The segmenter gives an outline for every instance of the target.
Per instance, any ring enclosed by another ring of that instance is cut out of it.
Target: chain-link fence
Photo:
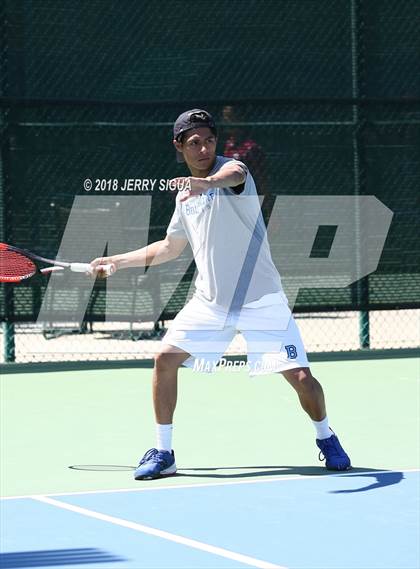
[[[184,110],[198,106],[210,110],[219,125],[219,152],[245,160],[256,180],[266,221],[270,220],[277,198],[284,196],[376,196],[394,215],[377,270],[347,287],[301,287],[294,307],[309,351],[413,347],[419,344],[420,273],[418,240],[420,164],[420,88],[417,2],[344,0],[298,1],[182,1],[149,3],[125,0],[117,5],[112,1],[5,0],[0,6],[1,181],[1,240],[50,256],[56,257],[76,196],[105,195],[117,204],[127,197],[119,182],[131,179],[165,179],[184,174],[184,167],[176,164],[171,138],[173,120]],[[157,348],[152,339],[140,343],[135,341],[157,336],[185,303],[195,268],[191,264],[159,316],[152,308],[161,290],[141,292],[138,275],[133,275],[133,289],[119,292],[122,298],[113,320],[105,317],[105,284],[98,282],[91,295],[83,324],[74,326],[71,318],[35,325],[48,282],[38,278],[18,286],[2,286],[0,301],[5,361],[31,361],[145,357]],[[163,237],[174,207],[174,194],[154,191],[148,194],[151,200],[149,243]],[[325,224],[318,231],[310,256],[327,258],[335,236]],[[126,232],[130,243],[145,231],[145,226],[133,222]],[[131,316],[133,303],[142,303],[141,322]],[[76,290],[63,286],[62,297],[68,300]],[[240,352],[243,348],[240,338],[231,349]],[[92,192],[86,192],[85,179],[93,182]],[[119,180],[116,192],[112,180]]]

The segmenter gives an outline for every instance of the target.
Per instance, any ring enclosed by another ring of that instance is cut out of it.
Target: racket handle
[[[49,267],[48,267],[40,269],[40,272],[43,274],[48,275],[54,272],[59,272],[64,270],[63,267],[57,266],[51,266]]]
[[[90,273],[94,273],[89,263],[71,263],[69,267],[71,271],[75,272]],[[110,276],[114,271],[113,264],[107,264],[105,265],[98,265],[96,268],[97,271],[102,271],[107,275],[105,276]]]

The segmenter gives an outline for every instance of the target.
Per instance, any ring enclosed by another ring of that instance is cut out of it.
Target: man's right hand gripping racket
[[[111,264],[99,265],[93,270],[90,263],[80,263],[59,261],[46,258],[25,250],[4,243],[0,243],[0,283],[19,283],[32,277],[37,274],[42,274],[47,275],[57,271],[69,271],[88,274],[92,275],[100,273],[104,276],[110,276],[115,270],[115,265]],[[46,264],[50,266],[41,267]]]

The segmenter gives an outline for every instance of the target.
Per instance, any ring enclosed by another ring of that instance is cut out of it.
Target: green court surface
[[[131,488],[152,484],[156,486],[259,479],[264,480],[285,475],[317,475],[326,473],[318,459],[313,427],[299,405],[295,393],[281,376],[271,375],[250,379],[245,371],[237,372],[220,371],[213,374],[200,374],[184,369],[180,371],[178,404],[175,419],[174,443],[180,475],[152,482],[134,482],[131,471],[144,451],[155,444],[153,414],[151,400],[151,369],[120,369],[4,374],[1,381],[1,494],[5,496]],[[330,422],[352,459],[353,466],[362,470],[405,470],[419,468],[419,359],[407,358],[348,361],[320,362],[312,364],[313,374],[321,381],[326,394]]]

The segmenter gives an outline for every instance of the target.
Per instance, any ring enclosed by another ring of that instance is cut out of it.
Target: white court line
[[[420,472],[420,468],[404,469],[391,469],[372,471],[341,471],[334,474],[329,473],[321,475],[285,475],[272,478],[268,480],[260,478],[253,480],[244,480],[220,482],[197,483],[187,484],[178,484],[133,488],[108,489],[70,492],[48,493],[46,494],[52,497],[85,495],[94,494],[120,493],[133,492],[142,492],[159,491],[169,489],[198,488],[247,484],[270,483],[283,481],[311,479],[316,480],[330,477],[351,476],[360,476],[366,474],[374,475],[395,472],[409,473],[412,472]],[[43,497],[46,493],[38,495],[31,494],[23,495],[6,496],[0,497],[0,501],[7,500],[27,499],[39,496]],[[189,469],[179,469],[183,471]]]
[[[100,513],[92,510],[69,504],[44,496],[32,496],[32,499],[41,502],[95,519],[113,524],[139,532],[157,537],[209,553],[246,564],[261,569],[286,569],[288,568],[271,563],[238,553],[188,538],[151,527],[143,525],[120,518]]]

